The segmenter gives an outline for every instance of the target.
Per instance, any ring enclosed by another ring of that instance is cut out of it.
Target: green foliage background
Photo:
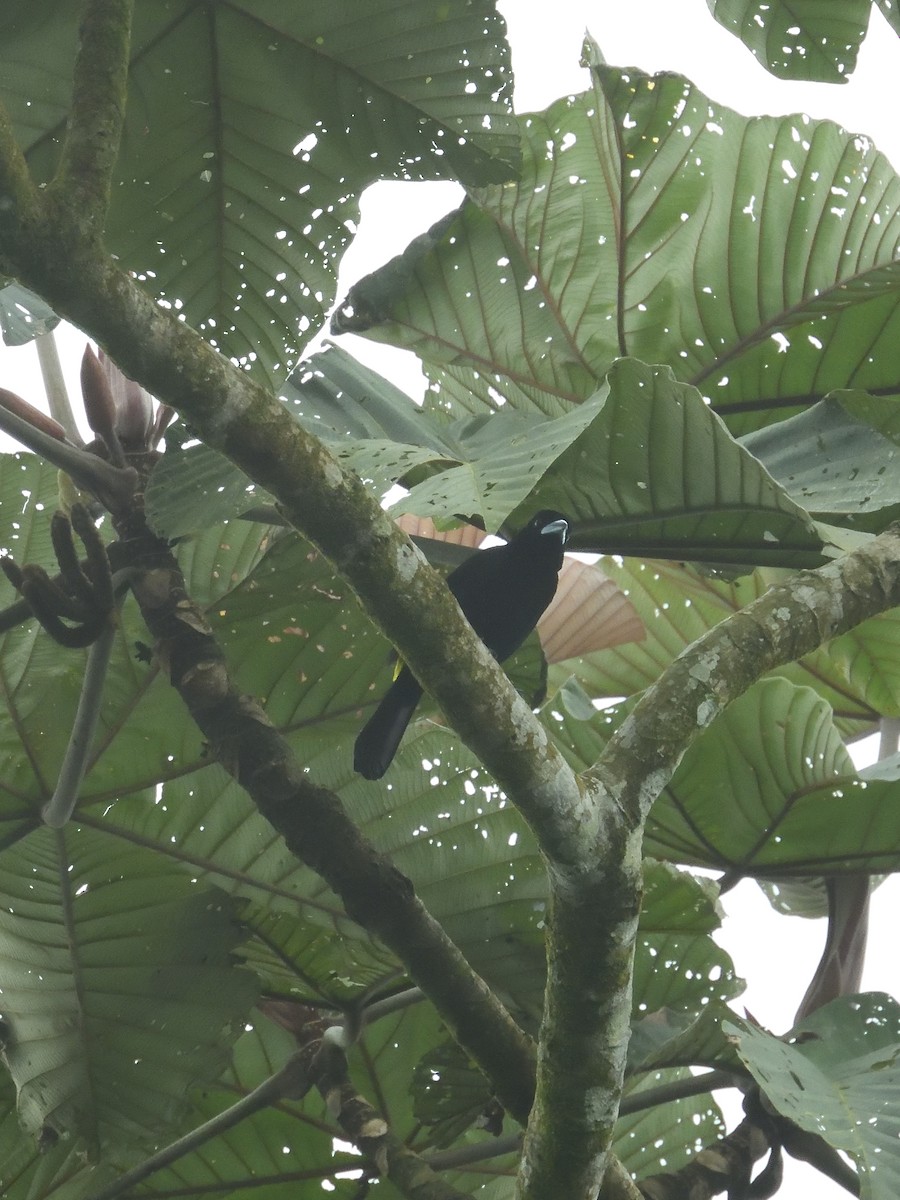
[[[639,612],[645,637],[548,667],[534,639],[511,668],[571,763],[590,767],[625,710],[685,646],[791,570],[824,562],[897,519],[900,179],[877,149],[824,120],[740,117],[682,78],[608,67],[589,41],[590,90],[515,121],[507,50],[493,4],[370,4],[363,22],[343,3],[140,3],[137,13],[126,133],[108,243],[159,298],[262,379],[284,378],[335,299],[335,266],[357,220],[359,192],[374,178],[456,176],[468,186],[464,204],[349,294],[333,325],[415,350],[429,377],[423,408],[335,346],[300,364],[281,387],[282,401],[380,495],[397,482],[407,490],[394,511],[508,530],[545,505],[572,515],[574,549],[614,555],[603,566]],[[0,684],[8,717],[0,729],[0,984],[8,1071],[0,1085],[0,1190],[14,1200],[80,1200],[121,1168],[233,1102],[282,1064],[293,1043],[252,1007],[262,990],[330,1013],[403,988],[402,966],[354,925],[322,882],[294,858],[208,752],[157,669],[134,652],[144,628],[126,603],[91,765],[73,826],[51,833],[39,821],[67,741],[85,662],[25,624],[0,638]],[[900,640],[892,611],[761,682],[698,739],[653,811],[647,833],[647,890],[638,938],[628,1099],[697,1065],[746,1067],[786,1116],[811,1122],[789,1080],[830,1098],[815,1128],[860,1163],[865,1197],[895,1196],[899,1027],[889,998],[840,1001],[814,1018],[820,1043],[786,1046],[729,1012],[741,984],[713,936],[720,922],[715,885],[684,867],[814,887],[823,875],[894,872],[900,865],[900,761],[857,772],[844,743],[900,713]],[[241,688],[261,698],[314,779],[334,789],[367,836],[411,878],[424,902],[528,1029],[536,1031],[543,985],[544,870],[529,830],[490,777],[426,703],[382,788],[352,775],[349,745],[390,674],[387,649],[327,562],[296,535],[241,515],[270,501],[229,463],[185,434],[156,468],[146,498],[152,523],[176,544],[191,594],[205,609]],[[368,1027],[352,1060],[356,1083],[417,1151],[477,1142],[488,1089],[423,1001]],[[236,1194],[250,1179],[262,1198],[356,1195],[358,1158],[333,1146],[337,1131],[318,1096],[261,1114],[154,1178],[152,1190]],[[49,0],[15,1],[0,16],[0,91],[35,173],[50,176],[68,100],[76,10]],[[705,1096],[623,1115],[615,1151],[638,1176],[675,1169],[722,1132],[721,1114]],[[57,474],[29,455],[0,459],[0,514],[6,545],[19,561],[50,563],[48,516],[57,503]],[[500,1200],[514,1192],[515,1153],[446,1174],[460,1191]],[[52,316],[9,286],[0,295],[12,341],[53,322]],[[857,3],[829,36],[859,38],[868,5]],[[709,5],[727,27],[746,25],[746,4]],[[809,4],[809,38],[825,15]]]

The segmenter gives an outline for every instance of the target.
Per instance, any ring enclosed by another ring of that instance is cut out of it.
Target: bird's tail
[[[377,709],[358,735],[354,749],[354,770],[366,779],[375,780],[383,776],[394,757],[421,695],[421,689],[405,668],[386,693]]]

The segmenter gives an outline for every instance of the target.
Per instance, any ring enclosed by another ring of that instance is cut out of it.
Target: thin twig
[[[642,1111],[671,1101],[709,1093],[719,1088],[739,1086],[742,1081],[740,1076],[731,1071],[716,1069],[705,1073],[629,1094],[623,1097],[619,1108],[620,1116]],[[748,1080],[743,1080],[745,1087]]]
[[[111,612],[106,625],[90,648],[78,704],[69,741],[53,794],[42,810],[43,823],[53,828],[61,828],[69,821],[77,801],[94,738],[111,654],[117,631],[117,623],[114,618],[117,608]],[[119,596],[134,573],[130,568],[118,572],[113,576],[112,587]]]
[[[434,1170],[443,1171],[462,1167],[504,1156],[521,1150],[523,1136],[521,1130],[496,1138],[423,1155],[424,1160]]]
[[[411,987],[391,996],[376,1001],[365,1007],[362,1013],[362,1020],[364,1025],[369,1025],[391,1014],[423,1001],[425,997],[421,989],[417,987]]]
[[[116,625],[110,618],[97,639],[90,647],[78,705],[69,741],[52,797],[43,808],[41,815],[44,823],[53,828],[60,828],[68,822],[76,804],[84,776],[100,710],[110,657],[116,634]]]

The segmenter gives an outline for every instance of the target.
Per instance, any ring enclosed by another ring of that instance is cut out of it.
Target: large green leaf
[[[443,451],[449,449],[443,437],[442,424],[388,379],[366,366],[340,346],[330,343],[324,351],[310,357],[298,366],[280,390],[280,396],[307,430],[340,447],[347,442],[384,439]]]
[[[717,886],[708,880],[648,859],[644,867],[645,894],[639,924],[634,980],[635,994],[634,1012],[636,1017],[655,1012],[677,1010],[698,1014],[708,1005],[715,1005],[731,999],[743,990],[743,983],[736,978],[730,956],[715,944],[712,937],[721,925]]]
[[[827,657],[843,671],[851,689],[884,717],[900,717],[900,611],[894,609],[867,621],[833,641],[827,648]]]
[[[641,1090],[687,1077],[688,1072],[657,1072],[646,1080],[626,1082],[624,1096],[627,1103],[636,1107],[618,1118],[612,1150],[627,1169],[640,1177],[658,1173],[661,1159],[671,1171],[681,1166],[695,1154],[724,1134],[725,1126],[717,1105],[708,1097],[695,1097],[639,1109]],[[417,1100],[417,1112],[423,1122],[434,1127],[439,1141],[449,1141],[485,1111],[491,1112],[491,1088],[466,1062],[458,1047],[451,1043],[443,1043],[423,1059],[414,1081]],[[491,1160],[492,1170],[500,1170],[508,1161],[510,1173],[515,1171],[518,1155],[511,1159]]]
[[[704,1148],[718,1141],[726,1133],[725,1124],[718,1106],[711,1096],[702,1094],[659,1105],[651,1106],[619,1116],[612,1148],[628,1170],[636,1174],[639,1179],[660,1174],[663,1166],[665,1175],[685,1166]],[[622,1098],[633,1103],[639,1101],[641,1091],[688,1078],[689,1071],[665,1070],[644,1077],[626,1086]]]
[[[491,531],[498,529],[510,514],[525,502],[553,464],[590,426],[606,403],[606,394],[599,392],[596,397],[555,420],[542,421],[513,411],[505,411],[456,423],[447,429],[447,438],[455,443],[459,460],[413,486],[407,495],[395,502],[392,511],[430,517],[437,522],[456,516],[477,520]],[[567,515],[578,515],[566,509]]]
[[[152,471],[145,495],[148,521],[155,532],[168,538],[178,538],[238,517],[259,505],[274,505],[274,497],[256,485],[238,468],[218,452],[201,443],[184,449],[174,448],[168,450]]]
[[[289,6],[274,0],[242,0],[227,4],[189,0],[144,0],[135,7],[125,128],[107,231],[108,245],[166,306],[175,309],[231,358],[282,377],[297,358],[298,346],[320,326],[333,298],[336,263],[359,219],[358,193],[377,178],[433,179],[457,176],[473,184],[501,180],[513,173],[518,139],[510,105],[511,78],[504,26],[491,0],[450,0],[436,10],[415,0],[372,0],[361,13],[352,3],[317,0]],[[42,181],[52,178],[65,125],[80,9],[54,0],[8,0],[0,17],[0,90],[33,170]]]
[[[814,692],[776,676],[762,680],[725,710],[687,751],[672,780],[651,810],[646,839],[647,852],[677,861],[715,867],[737,877],[815,876],[846,870],[882,872],[900,868],[900,788],[895,780],[860,778],[832,721],[830,709]]]
[[[262,512],[266,520],[275,502],[274,497],[255,484],[238,468],[220,453],[201,443],[186,448],[167,452],[154,471],[147,490],[148,517],[154,530],[168,537],[179,537],[246,514]],[[413,469],[428,464],[430,469],[443,469],[456,456],[385,439],[345,440],[330,447],[340,462],[357,473],[379,499],[400,479]]]
[[[280,531],[267,526],[245,522],[233,522],[229,524],[210,524],[188,538],[181,539],[173,550],[184,575],[189,596],[204,610],[212,608],[247,578],[268,551]]]
[[[553,420],[509,410],[457,421],[439,430],[405,398],[385,401],[398,433],[422,438],[423,444],[398,443],[378,437],[334,439],[337,455],[380,495],[400,479],[411,486],[391,511],[433,517],[437,522],[465,516],[495,531],[512,515],[516,526],[538,507],[556,508],[573,519],[571,546],[580,550],[670,555],[717,562],[818,563],[822,540],[808,514],[732,436],[694,388],[676,381],[670,370],[620,359],[594,396]],[[267,499],[217,452],[199,445],[164,458],[147,489],[151,518],[168,537],[236,515]],[[341,420],[336,413],[323,423],[329,440],[335,437],[328,422]],[[304,415],[304,425],[315,427],[319,418]]]
[[[543,981],[543,920],[547,895],[543,869],[533,841],[517,814],[447,735],[421,726],[400,751],[390,787],[381,789],[351,778],[345,755],[339,749],[310,762],[314,777],[340,783],[344,802],[369,835],[414,880],[421,895],[489,981],[517,1005],[519,1014],[536,1022],[540,1010]],[[205,873],[256,900],[265,901],[264,871],[282,855],[283,868],[268,899],[285,907],[285,915],[249,916],[246,923],[261,935],[261,944],[248,943],[248,960],[283,992],[288,988],[302,1002],[339,1004],[360,991],[349,981],[376,982],[380,971],[366,939],[338,916],[327,890],[302,868],[289,875],[289,860],[255,820],[251,806],[237,789],[198,791],[201,779],[225,781],[222,772],[214,768],[190,782],[168,784],[162,803],[145,807],[159,823],[138,819],[132,833],[183,864],[193,877]],[[635,1004],[642,1012],[666,1003],[689,1012],[734,993],[736,985],[728,958],[710,941],[718,919],[713,890],[665,866],[649,866],[646,902],[641,917]],[[360,1084],[365,1095],[377,1087],[398,1085],[394,1068],[407,1047],[404,1030],[378,1026],[367,1049],[372,1077]],[[109,818],[128,843],[127,812],[135,803],[115,806]],[[455,1081],[445,1103],[452,1108],[469,1094],[468,1075]],[[399,1132],[396,1101],[391,1106],[392,1125]],[[243,803],[245,823],[231,821]],[[247,871],[239,885],[240,853]]]
[[[543,988],[543,933],[547,896],[544,866],[527,826],[481,768],[448,732],[424,721],[410,730],[395,760],[387,787],[374,788],[353,774],[348,755],[353,733],[306,758],[313,778],[334,788],[367,837],[412,879],[421,898],[482,974],[534,1022],[540,1014]],[[325,994],[339,998],[328,973],[338,967],[345,976],[350,969],[342,955],[350,954],[358,977],[369,986],[382,968],[365,938],[343,915],[339,903],[323,882],[292,858],[243,793],[217,766],[167,784],[158,803],[138,797],[113,805],[102,826],[124,842],[146,845],[198,876],[252,902],[248,927],[262,930],[263,912],[274,923],[264,938],[280,948],[276,956],[305,982],[318,978]],[[661,864],[648,869],[647,898],[642,913],[635,1003],[648,1010],[666,1007],[691,1008],[734,993],[733,974],[728,960],[709,939],[718,922],[714,898],[705,886]],[[276,967],[250,943],[249,960],[269,976]],[[277,914],[286,913],[298,928],[294,937],[277,921]],[[340,951],[321,942],[320,933],[345,939]],[[675,952],[684,959],[684,968],[672,969]]]
[[[299,421],[326,439],[344,464],[357,472],[379,496],[401,480],[411,489],[395,503],[393,511],[428,516],[439,522],[468,517],[495,531],[513,514],[514,526],[541,505],[562,510],[574,520],[571,543],[576,549],[679,556],[716,562],[817,563],[822,539],[807,514],[789,495],[800,491],[789,477],[782,487],[731,435],[694,388],[677,382],[670,371],[629,360],[614,362],[607,379],[592,397],[553,420],[511,409],[441,424],[371,372],[332,350],[316,357],[290,391]],[[154,472],[147,491],[148,511],[155,526],[170,537],[234,516],[271,501],[224,457],[202,445],[167,454]]]
[[[38,336],[52,331],[59,322],[59,318],[40,298],[17,283],[11,282],[0,287],[0,332],[6,345],[13,346],[23,345]]]
[[[898,455],[897,441],[900,407],[897,396],[875,398],[859,392],[836,392],[799,415],[746,436],[741,441],[800,505],[822,520],[875,532],[900,514],[900,485],[893,464]]]
[[[280,397],[299,424],[324,441],[344,464],[358,473],[380,497],[412,468],[433,462],[441,467],[460,458],[460,447],[446,436],[439,423],[388,380],[355,359],[344,350],[333,345],[300,364],[280,390]],[[176,537],[240,515],[259,506],[273,504],[273,498],[222,455],[201,443],[183,449],[171,448],[153,470],[146,492],[147,513],[155,529],[169,537]]]
[[[67,1139],[40,1147],[32,1139],[23,1137],[16,1107],[15,1085],[6,1071],[0,1071],[0,1192],[6,1200],[81,1200],[111,1180],[113,1174],[111,1166],[94,1166],[84,1163],[83,1147]]]
[[[76,1135],[92,1150],[115,1154],[149,1142],[176,1121],[183,1110],[186,1088],[202,1079],[214,1079],[224,1068],[235,1022],[247,1012],[256,991],[252,975],[234,971],[230,955],[239,934],[228,899],[195,889],[187,876],[160,857],[135,847],[124,848],[106,834],[70,827],[63,831],[37,830],[21,845],[4,851],[0,865],[0,957],[2,961],[3,1013],[9,1031],[3,1055],[18,1088],[18,1109],[25,1128],[37,1137],[48,1127],[59,1134]]]
[[[668,369],[649,367],[634,360],[618,360],[596,394],[554,420],[508,410],[448,426],[445,435],[458,443],[467,460],[416,485],[395,505],[396,510],[441,518],[456,514],[477,515],[490,530],[497,527],[520,505],[519,524],[527,509],[549,506],[575,519],[570,543],[575,549],[650,554],[666,549],[680,557],[727,561],[794,561],[805,555],[815,562],[821,542],[808,516],[735,441],[693,387],[678,383]]]
[[[680,558],[725,562],[779,563],[817,560],[822,542],[809,517],[736,441],[694,388],[677,382],[670,369],[649,367],[634,360],[620,360],[611,367],[606,387],[562,421],[596,406],[597,419],[556,458],[551,469],[535,485],[530,502],[560,509],[575,518],[573,548],[653,555],[663,548]],[[534,431],[533,440],[544,439],[547,433]],[[544,422],[545,429],[561,422]]]
[[[461,209],[411,246],[406,255],[353,288],[335,324],[415,349],[434,378],[431,401],[440,411],[481,413],[505,404],[555,417],[594,392],[617,356],[670,365],[679,380],[698,386],[735,433],[744,433],[800,410],[840,387],[897,392],[896,344],[900,327],[900,268],[893,258],[900,230],[900,182],[889,164],[864,138],[853,137],[832,123],[798,116],[746,118],[713,102],[682,77],[606,67],[588,46],[594,66],[594,88],[524,119],[525,161],[520,184],[474,191]]]
[[[347,919],[323,920],[323,907],[313,912],[295,904],[286,912],[248,906],[242,912],[242,927],[251,935],[241,948],[241,959],[264,981],[266,988],[278,994],[289,995],[299,1003],[340,1012],[359,1000],[364,992],[372,993],[398,984],[398,963],[392,954]]]
[[[341,792],[350,810],[366,817],[368,834],[416,884],[419,894],[485,977],[534,1017],[541,1011],[543,982],[543,926],[546,914],[546,881],[543,865],[527,826],[486,774],[463,755],[446,735],[425,734],[400,750],[392,791],[373,796],[371,787],[353,779]],[[713,997],[732,995],[733,975],[730,966],[708,939],[718,922],[713,899],[701,884],[662,865],[647,867],[647,892],[641,918],[634,1004],[652,1010],[666,1005],[694,1007]],[[684,955],[685,968],[674,969],[666,951],[677,946]]]
[[[711,1068],[740,1069],[740,1061],[732,1043],[727,1039],[722,1029],[723,1020],[733,1018],[734,1013],[721,1002],[713,1002],[702,1009],[699,1014],[673,1011],[667,1009],[654,1012],[635,1024],[629,1043],[627,1076],[664,1068],[702,1065]]]
[[[411,1087],[416,1118],[432,1130],[436,1145],[448,1145],[488,1109],[492,1099],[490,1084],[474,1067],[459,1046],[451,1040],[446,1040],[431,1048],[415,1067]]]
[[[854,1159],[860,1174],[860,1196],[865,1200],[894,1200],[900,1191],[900,1007],[894,999],[879,992],[835,1000],[806,1018],[784,1041],[737,1017],[727,1030],[737,1039],[738,1051],[775,1109],[804,1129],[821,1136]]]
[[[662,864],[647,862],[645,876],[647,888],[640,920],[634,1006],[638,1029],[649,1024],[657,1033],[652,1061],[645,1036],[641,1072],[713,1060],[734,1065],[735,1055],[728,1053],[717,1023],[728,1011],[722,1001],[741,990],[728,957],[714,947],[710,936],[720,925],[715,888],[709,881],[696,879]],[[441,1044],[423,1061],[415,1078],[416,1110],[421,1118],[437,1125],[438,1136],[448,1136],[484,1109],[491,1092],[457,1048]],[[657,1122],[655,1137],[665,1144],[665,1157],[684,1152],[683,1131],[675,1132],[685,1118],[683,1110],[678,1107],[650,1118],[647,1114],[626,1118],[617,1132],[617,1152],[625,1155],[630,1169],[647,1171],[651,1163],[641,1157],[646,1144],[638,1140],[647,1122]],[[704,1020],[702,1038],[693,1027],[699,1012],[715,1012],[717,1018]],[[682,1017],[673,1031],[674,1011],[663,1007],[670,998]],[[708,1140],[717,1134],[707,1128],[701,1136]],[[708,1112],[708,1102],[701,1101],[699,1109],[690,1111]],[[667,1056],[659,1047],[662,1041],[669,1043]],[[633,1076],[628,1095],[636,1089]],[[654,1014],[643,1021],[639,1016],[644,1013]]]
[[[216,763],[205,768],[166,783],[158,800],[148,796],[128,797],[115,801],[100,821],[86,815],[85,823],[114,835],[125,845],[137,844],[152,847],[162,858],[187,867],[228,892],[253,901],[255,909],[249,920],[251,929],[262,919],[260,914],[271,907],[296,913],[298,922],[308,916],[321,927],[343,935],[342,912],[332,897],[310,903],[297,915],[297,901],[312,888],[311,875],[290,853],[247,796]]]
[[[344,1200],[358,1198],[363,1164],[358,1154],[346,1146],[346,1136],[324,1107],[321,1096],[314,1092],[301,1103],[287,1100],[250,1118],[153,1178],[152,1185],[162,1193],[214,1190],[225,1196],[250,1187],[265,1200],[313,1200],[324,1192]],[[390,1124],[391,1132],[405,1138],[415,1151],[429,1150],[435,1138],[413,1118],[411,1084],[417,1054],[421,1060],[430,1046],[446,1036],[429,1005],[422,1003],[366,1028],[358,1045],[349,1053],[353,1084]],[[235,1047],[235,1065],[218,1088],[208,1089],[196,1103],[196,1125],[246,1094],[294,1050],[289,1034],[260,1019]],[[512,1200],[516,1155],[441,1173],[441,1178],[467,1195],[476,1193],[488,1200]],[[378,1192],[394,1200],[405,1199],[387,1178],[379,1179]],[[492,1139],[477,1130],[466,1139],[493,1149]],[[501,1171],[500,1190],[488,1181]]]
[[[881,13],[894,32],[900,35],[900,12],[895,4],[890,0],[875,0]]]
[[[839,5],[826,0],[775,0],[761,5],[755,0],[706,0],[717,22],[741,39],[766,69],[779,78],[834,83],[844,83],[855,69],[858,51],[867,30],[871,0],[843,0]]]

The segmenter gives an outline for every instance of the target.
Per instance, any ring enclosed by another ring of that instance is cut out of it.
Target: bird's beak
[[[541,529],[541,535],[551,535],[549,536],[561,535],[562,541],[564,545],[568,538],[568,522],[563,519],[557,519],[545,525]]]

